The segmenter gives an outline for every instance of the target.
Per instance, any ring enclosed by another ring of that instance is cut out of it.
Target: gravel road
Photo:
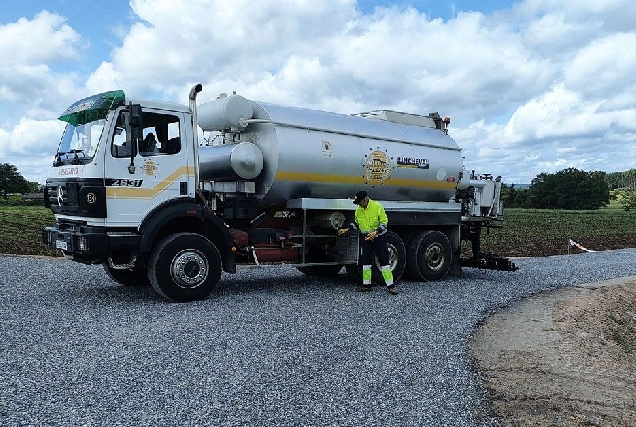
[[[388,425],[483,426],[497,424],[469,359],[467,343],[477,324],[493,310],[531,294],[565,286],[636,274],[636,249],[517,260],[521,270],[514,273],[488,272],[466,269],[462,277],[434,283],[398,282],[400,294],[395,297],[376,287],[372,293],[356,293],[344,275],[329,281],[309,278],[288,267],[245,268],[235,275],[224,275],[217,292],[206,301],[178,304],[165,302],[149,288],[125,288],[110,281],[100,266],[86,266],[59,259],[0,256],[0,425],[97,425],[101,426],[140,425],[349,425]]]

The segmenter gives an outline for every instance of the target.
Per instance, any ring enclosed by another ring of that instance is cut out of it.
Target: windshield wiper
[[[72,149],[66,152],[61,151],[57,153],[56,157],[55,157],[53,165],[54,167],[64,165],[64,161],[61,156],[73,154],[74,156],[70,161],[71,164],[80,164],[81,162],[80,158],[77,153],[83,153],[84,149]],[[69,160],[67,156],[66,161],[68,161]]]
[[[78,154],[79,153],[83,153],[83,150],[81,149],[73,149],[69,151],[70,154],[74,154],[74,157],[71,163],[74,164],[80,164],[80,160]]]

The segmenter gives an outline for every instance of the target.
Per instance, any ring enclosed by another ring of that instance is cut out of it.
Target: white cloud
[[[636,52],[633,47],[636,46],[636,32],[613,34],[594,41],[579,51],[566,69],[564,75],[564,83],[574,90],[579,90],[588,96],[603,99],[621,94],[625,86],[630,86],[634,84],[634,75],[636,75]]]
[[[61,67],[66,63],[81,57],[83,40],[66,22],[64,17],[43,10],[30,20],[23,17],[16,22],[0,25],[0,55],[3,59],[0,69],[0,111],[2,118],[0,125],[0,162],[15,164],[26,179],[43,182],[65,124],[54,119],[78,95],[77,74],[73,72],[55,71],[56,67]]]
[[[22,17],[17,22],[0,25],[0,55],[3,59],[0,68],[0,101],[16,104],[23,103],[26,97],[36,97],[39,102],[48,99],[47,93],[54,93],[58,92],[57,80],[62,80],[61,86],[67,89],[67,81],[74,78],[73,74],[64,74],[53,72],[52,67],[58,66],[65,61],[79,57],[81,53],[81,37],[65,21],[63,17],[43,10],[31,20]]]
[[[2,152],[0,163],[10,163],[17,166],[20,173],[28,180],[43,183],[46,179],[46,173],[51,164],[65,126],[63,122],[56,120],[37,120],[22,118],[16,125],[0,127],[0,145]]]
[[[537,173],[571,167],[617,171],[634,167],[632,159],[636,151],[636,52],[636,12],[628,0],[596,2],[543,0],[523,0],[492,14],[458,10],[446,22],[404,6],[377,7],[372,14],[362,15],[354,0],[333,1],[285,0],[270,2],[207,0],[130,0],[136,19],[128,28],[116,23],[122,43],[104,54],[101,65],[86,76],[59,71],[60,61],[70,63],[81,58],[86,41],[59,15],[43,12],[31,20],[24,19],[0,27],[0,53],[19,42],[22,53],[0,68],[0,102],[20,106],[17,119],[5,119],[0,128],[0,146],[18,154],[18,147],[10,141],[24,125],[19,116],[35,121],[53,117],[76,98],[120,87],[138,97],[156,97],[187,103],[188,90],[195,82],[205,84],[200,103],[213,98],[219,93],[237,91],[246,97],[277,103],[349,113],[372,109],[389,108],[423,114],[436,111],[452,117],[451,134],[462,147],[468,169],[504,176],[506,182],[529,182]],[[33,150],[46,149],[28,141]],[[33,30],[32,40],[21,36]]]
[[[0,55],[3,59],[3,65],[30,65],[48,63],[54,64],[67,59],[74,58],[79,55],[78,45],[81,37],[67,24],[62,16],[45,11],[42,11],[35,16],[33,20],[22,18],[14,23],[10,23],[0,26]]]

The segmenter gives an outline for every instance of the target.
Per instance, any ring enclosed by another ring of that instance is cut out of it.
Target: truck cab
[[[160,206],[176,199],[195,198],[192,144],[191,114],[188,108],[178,104],[159,102],[143,102],[145,108],[133,108],[141,102],[130,100],[127,105],[122,91],[114,91],[101,94],[82,100],[70,107],[60,118],[68,122],[59,145],[45,188],[45,203],[54,213],[60,225],[71,227],[100,227],[121,233],[138,228],[145,217]],[[104,235],[93,241],[84,241],[81,246],[87,250],[73,254],[89,262],[96,260],[106,252]],[[60,233],[54,242],[63,252],[77,243]],[[134,118],[131,108],[140,114]]]
[[[89,264],[102,263],[112,279],[124,284],[149,283],[147,267],[153,245],[166,234],[171,224],[191,222],[185,227],[173,226],[177,229],[187,230],[196,227],[193,220],[201,216],[201,207],[195,203],[195,158],[191,109],[180,104],[156,101],[127,100],[123,91],[112,91],[95,95],[77,102],[67,109],[59,119],[67,123],[45,185],[45,205],[55,213],[56,223],[43,231],[43,243],[61,250],[64,255],[76,261]]]

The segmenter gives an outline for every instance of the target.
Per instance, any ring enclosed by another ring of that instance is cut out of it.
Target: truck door
[[[160,204],[174,198],[187,196],[188,191],[193,192],[194,174],[188,166],[188,144],[184,143],[184,136],[186,127],[183,113],[149,109],[144,109],[142,117],[143,139],[139,144],[136,155],[131,159],[131,148],[126,133],[127,110],[121,109],[115,122],[110,143],[105,154],[104,177],[107,201],[107,225],[113,227],[137,227],[148,213]]]

